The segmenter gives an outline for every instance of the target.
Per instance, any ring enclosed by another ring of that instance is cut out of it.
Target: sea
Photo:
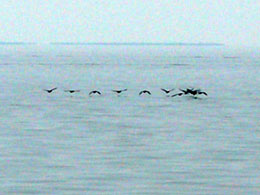
[[[176,44],[106,44],[0,44],[0,194],[69,194],[73,195],[82,194],[197,194],[201,195],[206,194],[260,194],[260,48],[234,47],[224,45]],[[188,95],[170,97],[187,88],[200,89],[209,95],[202,94],[196,98]],[[174,89],[168,96],[160,89]],[[118,95],[111,90],[128,89]],[[102,94],[88,95],[93,90],[99,90]],[[139,95],[141,90],[148,90],[152,93]],[[45,89],[56,88],[52,93],[47,93]],[[64,92],[67,90],[81,90],[74,93]]]

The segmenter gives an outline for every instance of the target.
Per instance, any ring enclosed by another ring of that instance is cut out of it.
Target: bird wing
[[[173,91],[174,89],[173,87],[170,91],[169,89],[169,92]]]
[[[180,96],[184,94],[182,93],[177,93],[179,94],[175,94],[170,97]]]
[[[56,90],[58,88],[56,87],[54,88],[52,88],[51,91]]]
[[[72,93],[76,92],[80,92],[80,90],[64,90],[64,92],[68,92]]]
[[[185,93],[188,92],[182,89],[178,89],[181,91]]]
[[[151,92],[150,91],[146,91],[146,94],[147,92],[150,96],[151,94]]]
[[[209,95],[205,92],[198,92],[198,94],[203,94],[207,96]]]
[[[123,89],[122,91],[127,91],[127,89]]]
[[[94,93],[94,91],[92,91],[88,94],[90,95]]]
[[[112,90],[113,92],[120,93],[123,91],[121,90]]]
[[[162,88],[160,89],[166,93],[167,93],[169,92],[165,89]]]

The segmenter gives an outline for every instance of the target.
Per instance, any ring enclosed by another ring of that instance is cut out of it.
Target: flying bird
[[[174,89],[167,90],[162,88],[160,89],[163,91],[167,94],[174,90]]]
[[[64,90],[64,92],[75,93],[76,92],[80,92],[80,90]]]
[[[57,87],[50,89],[44,89],[44,91],[47,91],[45,92],[50,93],[57,89]]]
[[[151,95],[151,92],[147,90],[142,90],[144,91],[139,92],[139,96],[144,93],[146,93],[150,95]]]
[[[114,92],[118,94],[120,94],[122,92],[127,91],[127,89],[122,89],[124,90],[111,90]]]
[[[197,92],[199,95],[202,94],[207,96],[209,95],[205,92],[200,90],[197,90]]]
[[[175,94],[170,97],[180,96],[184,94],[185,93],[177,93],[179,94]]]
[[[90,92],[89,95],[96,94],[102,95],[101,94],[101,92],[97,91],[98,90],[94,90]]]
[[[192,89],[187,88],[186,90],[180,89],[178,89],[184,93],[184,95],[190,94],[194,96],[197,95],[201,95],[202,94],[207,96],[207,93],[203,91],[199,90],[201,89],[197,89],[191,88]]]
[[[191,93],[193,93],[194,89],[194,88],[189,89],[191,88],[187,88],[186,90],[180,89],[179,90],[183,92],[185,95]]]

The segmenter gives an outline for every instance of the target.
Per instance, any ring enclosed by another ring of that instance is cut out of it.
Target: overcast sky
[[[0,8],[0,41],[58,42],[196,42],[216,42],[235,45],[260,46],[260,0],[164,0],[52,0],[48,1],[44,0],[2,0]]]

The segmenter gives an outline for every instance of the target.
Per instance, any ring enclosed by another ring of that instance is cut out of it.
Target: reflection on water
[[[164,47],[163,51],[150,47],[138,49],[131,46],[124,55],[119,51],[127,51],[127,46],[121,48],[117,47],[106,48],[112,57],[99,47],[71,48],[71,52],[52,49],[50,54],[43,51],[34,52],[35,57],[26,54],[26,50],[18,59],[2,57],[0,64],[11,61],[14,66],[0,66],[1,85],[0,106],[1,125],[0,140],[1,155],[0,164],[0,191],[4,194],[173,194],[258,194],[260,175],[259,171],[260,161],[259,148],[260,144],[259,127],[260,106],[257,98],[260,94],[259,87],[259,69],[241,58],[235,59],[236,66],[232,66],[232,59],[228,59],[231,64],[227,65],[225,59],[215,57],[212,49],[206,53],[201,46],[194,51],[179,51],[174,47]],[[176,88],[172,93],[177,93],[179,88],[185,88],[191,86],[203,88],[210,96],[197,99],[186,97],[165,97],[160,88]],[[116,96],[111,90],[117,88],[128,88],[123,96]],[[102,90],[102,96],[89,97],[88,93],[94,89]],[[66,94],[63,90],[69,88],[81,89],[79,94]],[[148,89],[152,92],[151,96],[138,96],[139,90]],[[57,86],[57,90],[49,95],[41,89]],[[181,52],[190,53],[190,58],[178,58]],[[82,65],[91,61],[99,66]],[[43,66],[32,66],[32,62],[36,64],[44,62]],[[213,56],[206,58],[194,58],[194,56]],[[177,54],[170,56],[174,49]],[[97,58],[90,57],[88,51]],[[182,64],[169,66],[166,64]],[[251,62],[258,63],[253,58]]]

